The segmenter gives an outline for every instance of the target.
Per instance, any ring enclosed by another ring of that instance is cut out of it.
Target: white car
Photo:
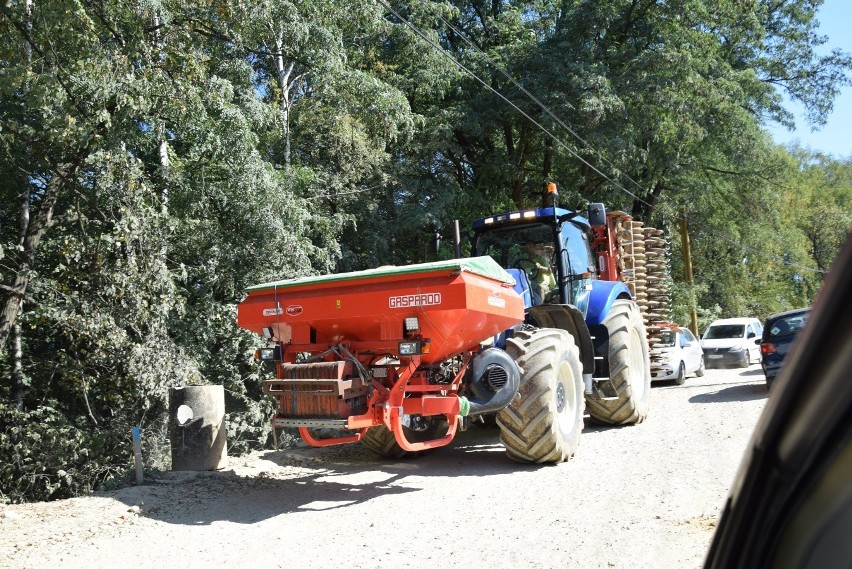
[[[701,343],[707,367],[748,367],[752,363],[759,363],[761,359],[760,343],[763,327],[759,320],[755,318],[728,318],[714,321],[708,327],[702,336]]]
[[[675,324],[661,325],[661,329],[656,335],[657,340],[653,344],[651,351],[651,371],[652,381],[674,380],[675,385],[683,385],[687,375],[703,376],[705,369],[703,352],[699,342],[689,329]]]

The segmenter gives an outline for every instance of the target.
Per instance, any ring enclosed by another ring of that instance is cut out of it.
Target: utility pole
[[[691,248],[686,215],[685,210],[681,207],[680,214],[680,225],[683,261],[685,270],[685,275],[688,286],[689,293],[690,329],[697,338],[699,335],[697,321],[696,305],[693,286],[693,278],[691,252]]]

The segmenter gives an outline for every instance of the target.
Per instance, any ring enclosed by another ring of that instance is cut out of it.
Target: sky
[[[852,87],[845,87],[834,101],[834,108],[825,125],[819,131],[811,132],[811,126],[807,124],[800,112],[801,108],[788,103],[788,109],[795,113],[797,129],[792,132],[781,126],[775,125],[767,125],[776,143],[786,145],[797,141],[802,146],[831,155],[839,159],[852,157]],[[852,0],[826,0],[818,10],[817,18],[820,23],[820,34],[828,37],[828,41],[819,49],[827,52],[835,48],[839,48],[846,52],[852,52],[852,34],[848,31],[852,16]]]

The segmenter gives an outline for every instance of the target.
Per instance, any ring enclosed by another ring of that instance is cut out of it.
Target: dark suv
[[[760,347],[761,355],[761,363],[766,379],[767,389],[771,386],[772,382],[778,373],[783,363],[785,357],[798,333],[805,326],[811,308],[802,308],[772,315],[768,317],[765,323]]]

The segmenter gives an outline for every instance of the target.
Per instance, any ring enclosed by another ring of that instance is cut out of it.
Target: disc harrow
[[[639,307],[644,319],[649,347],[652,372],[659,368],[662,357],[659,346],[661,332],[665,327],[660,324],[670,322],[672,318],[670,262],[670,245],[665,231],[653,227],[645,226],[643,222],[634,220],[626,212],[614,211],[608,214],[611,218],[617,243],[616,247],[618,258],[616,264],[619,270],[620,278],[629,288]]]

